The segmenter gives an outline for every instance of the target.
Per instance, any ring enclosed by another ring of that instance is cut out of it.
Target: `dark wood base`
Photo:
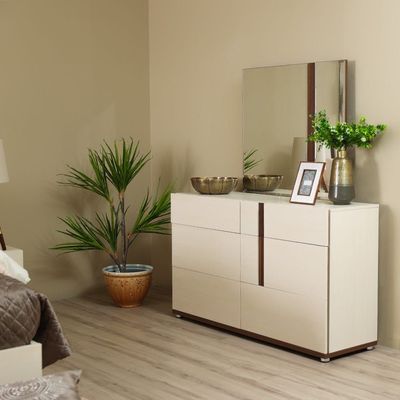
[[[373,347],[377,344],[377,341],[362,344],[349,348],[334,352],[326,353],[322,353],[285,342],[238,328],[216,322],[190,314],[174,309],[172,311],[176,317],[181,317],[208,325],[240,335],[252,338],[262,342],[268,343],[276,346],[281,347],[300,353],[306,354],[310,356],[315,357],[325,362],[337,357],[353,353]]]

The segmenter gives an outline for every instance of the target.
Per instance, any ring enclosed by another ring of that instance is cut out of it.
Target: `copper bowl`
[[[245,175],[243,179],[243,186],[246,191],[251,192],[265,192],[272,191],[278,188],[281,184],[283,180],[283,175]]]
[[[192,177],[191,182],[193,187],[198,193],[203,194],[213,195],[222,194],[227,194],[234,190],[238,182],[238,178],[234,177]]]

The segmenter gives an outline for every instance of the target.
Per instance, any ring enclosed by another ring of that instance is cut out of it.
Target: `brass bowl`
[[[191,182],[193,187],[198,193],[203,194],[215,195],[220,194],[227,194],[234,190],[238,182],[238,178],[234,177],[192,177]]]
[[[283,180],[283,175],[245,175],[243,179],[243,185],[245,190],[249,192],[264,192],[273,191],[278,188],[281,184]]]

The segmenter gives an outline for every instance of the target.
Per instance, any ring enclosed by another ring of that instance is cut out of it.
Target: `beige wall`
[[[4,139],[11,183],[0,185],[0,221],[8,243],[24,249],[25,262],[31,273],[33,286],[53,298],[73,296],[101,282],[101,266],[110,263],[107,259],[86,254],[59,256],[47,249],[62,238],[54,232],[61,227],[56,218],[77,211],[88,212],[96,206],[96,200],[73,189],[64,189],[56,185],[57,174],[65,171],[64,164],[69,163],[79,166],[86,166],[87,147],[96,147],[104,139],[112,139],[122,136],[140,138],[144,148],[149,148],[148,47],[147,0],[0,0],[0,137]],[[143,193],[148,182],[150,170],[146,170],[140,178],[140,189],[131,196],[133,200]],[[135,260],[147,261],[146,250],[142,241]]]
[[[386,122],[389,126],[387,132],[371,152],[357,150],[356,181],[357,198],[361,201],[381,202],[380,275],[380,337],[385,344],[400,347],[400,204],[399,199],[400,191],[395,175],[398,168],[398,159],[400,119],[399,115],[400,59],[398,52],[400,2],[396,0],[338,0],[333,2],[313,0],[150,0],[150,87],[151,109],[151,142],[155,156],[152,166],[152,181],[162,173],[167,178],[175,180],[177,190],[190,190],[189,177],[193,175],[241,175],[242,136],[241,127],[241,69],[249,67],[345,58],[351,60],[351,114],[358,116],[365,113],[372,122]],[[170,261],[160,255],[152,260],[164,267],[164,276],[167,282],[170,275],[168,268]],[[158,254],[169,247],[167,242],[154,241]]]

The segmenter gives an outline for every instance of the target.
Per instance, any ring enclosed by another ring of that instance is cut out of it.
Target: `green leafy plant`
[[[257,149],[252,149],[247,151],[246,151],[243,156],[243,169],[245,174],[247,173],[262,161],[262,159],[256,160],[254,157],[255,153],[259,150]]]
[[[170,221],[170,201],[171,189],[170,185],[163,191],[152,198],[148,191],[141,203],[135,221],[128,227],[127,218],[126,191],[128,187],[143,168],[150,160],[150,152],[140,155],[139,142],[134,143],[132,139],[128,141],[123,139],[110,145],[105,142],[98,151],[89,149],[89,160],[92,173],[88,174],[68,165],[68,173],[60,175],[65,179],[61,184],[89,191],[103,198],[108,204],[108,212],[102,213],[97,213],[93,221],[83,216],[70,216],[59,219],[66,225],[66,229],[57,231],[73,240],[56,245],[53,249],[62,251],[63,253],[91,250],[103,251],[109,255],[119,272],[126,272],[128,251],[139,234],[146,233],[169,234],[168,225]]]
[[[331,149],[344,150],[352,146],[370,149],[374,140],[377,136],[385,130],[386,126],[382,124],[374,125],[366,124],[366,117],[361,117],[358,123],[339,122],[334,125],[331,125],[328,119],[325,111],[321,111],[313,116],[312,126],[314,133],[307,140],[318,143],[320,147],[324,146]]]

